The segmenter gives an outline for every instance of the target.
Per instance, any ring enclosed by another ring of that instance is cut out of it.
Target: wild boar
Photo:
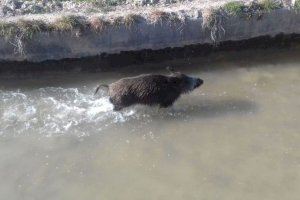
[[[181,94],[189,93],[203,84],[203,80],[199,78],[193,77],[188,76],[179,72],[171,71],[171,75],[149,74],[143,74],[138,76],[132,77],[123,78],[115,82],[108,85],[99,85],[96,90],[95,94],[97,93],[100,87],[108,87],[109,98],[110,102],[114,105],[114,110],[118,111],[126,107],[137,104],[149,105],[150,106],[154,105],[158,105],[163,108],[169,107],[179,98]]]

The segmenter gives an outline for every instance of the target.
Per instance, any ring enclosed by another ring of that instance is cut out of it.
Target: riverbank
[[[234,41],[220,42],[217,46],[212,44],[206,44],[190,45],[183,47],[171,48],[167,48],[160,50],[125,51],[115,54],[102,54],[98,56],[93,56],[82,58],[68,58],[60,60],[49,60],[40,62],[20,61],[0,61],[0,73],[27,74],[46,72],[72,71],[91,72],[98,72],[115,71],[130,66],[136,68],[146,65],[152,68],[156,68],[159,62],[160,68],[164,68],[168,66],[172,66],[178,69],[183,66],[190,65],[192,59],[201,57],[201,62],[205,63],[209,63],[220,58],[224,58],[224,55],[229,56],[228,52],[233,55],[227,58],[229,59],[238,59],[241,51],[243,52],[256,50],[260,54],[264,54],[263,51],[272,51],[276,49],[280,52],[281,48],[284,51],[298,52],[300,45],[300,35],[296,34],[288,35],[281,34],[274,37],[266,36],[240,41]],[[264,56],[257,55],[261,60]]]
[[[143,10],[134,9],[124,12],[118,10],[94,14],[81,13],[77,14],[71,13],[52,13],[6,17],[0,21],[0,61],[18,61],[41,62],[41,61],[80,58],[110,54],[119,54],[123,52],[141,52],[157,50],[162,51],[167,48],[180,48],[192,45],[213,46],[220,46],[221,43],[231,41],[243,41],[264,36],[271,38],[279,34],[289,35],[294,34],[300,34],[300,7],[298,1],[291,3],[283,3],[271,0],[266,0],[258,2],[250,1],[244,2],[213,2],[209,4],[192,4],[193,2],[148,8]]]

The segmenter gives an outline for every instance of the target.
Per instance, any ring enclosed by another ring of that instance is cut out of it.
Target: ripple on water
[[[109,102],[109,98],[104,91],[100,91],[98,95],[94,96],[91,91],[84,88],[64,88],[49,87],[26,91],[0,91],[0,135],[5,136],[20,136],[32,134],[39,134],[46,137],[64,135],[86,136],[92,134],[97,134],[102,133],[109,128],[117,128],[125,124],[131,130],[137,130],[137,134],[151,123],[161,123],[175,120],[179,120],[184,122],[189,120],[199,109],[204,109],[198,106],[196,111],[193,112],[194,106],[189,104],[176,105],[169,109],[160,109],[143,106],[138,106],[130,107],[119,112],[113,112],[113,105]]]
[[[49,136],[65,134],[74,134],[78,136],[88,135],[94,132],[98,133],[113,124],[117,123],[121,123],[126,121],[135,114],[135,110],[129,110],[122,112],[113,112],[113,107],[108,98],[102,94],[99,96],[95,97],[88,92],[80,91],[76,88],[70,88],[66,89],[62,88],[43,88],[28,92],[14,91],[0,91],[0,135],[23,135],[35,133],[42,134],[46,136]]]

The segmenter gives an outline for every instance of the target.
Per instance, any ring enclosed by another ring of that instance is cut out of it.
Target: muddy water
[[[124,69],[117,72],[95,73],[46,73],[28,76],[12,75],[2,75],[0,81],[0,199],[52,199],[174,199],[219,199],[226,200],[241,199],[245,200],[260,199],[269,200],[298,199],[300,194],[300,67],[299,52],[282,50],[263,52],[244,52],[213,55],[205,62],[201,57],[186,61],[172,61],[175,66],[180,64],[182,72],[200,76],[205,82],[201,88],[188,95],[184,96],[170,109],[149,108],[141,106],[132,107],[120,112],[113,112],[105,91],[101,91],[98,96],[92,96],[95,86],[100,82],[111,82],[121,77],[152,71],[163,72],[160,68],[170,63],[160,63],[150,68],[144,67]]]

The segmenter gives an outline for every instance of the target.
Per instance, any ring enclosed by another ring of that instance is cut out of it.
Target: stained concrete
[[[16,53],[16,47],[2,38],[0,38],[0,60],[11,61],[29,61],[38,62],[48,60],[58,60],[66,58],[77,58],[100,55],[102,53],[114,54],[124,51],[137,51],[145,49],[157,50],[171,47],[182,47],[193,44],[212,44],[218,42],[244,40],[261,36],[274,36],[280,34],[300,34],[300,15],[293,10],[283,8],[265,14],[259,19],[255,17],[247,19],[236,16],[232,16],[227,18],[223,18],[221,24],[222,28],[218,27],[217,36],[213,41],[210,29],[203,26],[204,21],[202,12],[195,10],[184,13],[186,17],[185,23],[172,24],[168,21],[164,21],[154,24],[145,19],[129,28],[124,25],[114,28],[112,27],[105,31],[100,33],[89,31],[83,32],[79,37],[74,34],[54,32],[36,34],[34,38],[24,43],[24,54]]]

